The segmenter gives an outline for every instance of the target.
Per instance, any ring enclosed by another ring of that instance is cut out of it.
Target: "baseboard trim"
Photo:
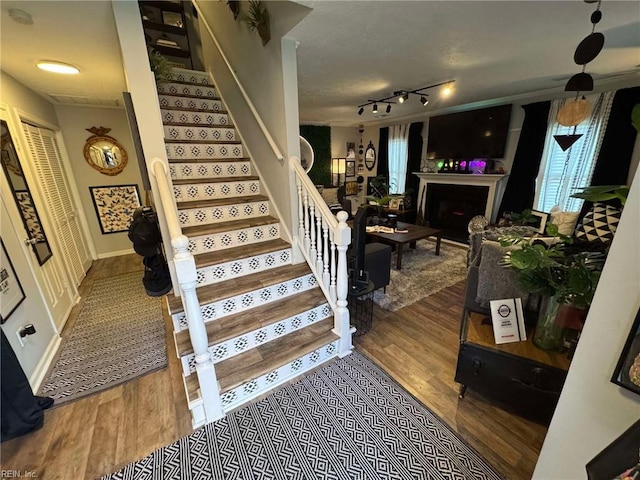
[[[122,250],[104,253],[101,253],[97,255],[97,259],[102,259],[119,256],[135,253],[135,252],[132,247],[131,249]]]
[[[54,335],[49,344],[29,381],[33,391],[37,393],[52,362],[56,355],[61,343],[62,339],[59,335]]]

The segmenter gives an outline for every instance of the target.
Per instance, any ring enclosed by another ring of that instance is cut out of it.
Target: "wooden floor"
[[[458,399],[458,386],[453,380],[457,354],[463,287],[461,282],[394,313],[375,308],[373,327],[369,333],[354,340],[356,347],[388,372],[401,384],[455,430],[508,480],[530,479],[547,428],[500,410],[469,388],[464,399]],[[180,369],[173,342],[168,341],[168,367],[107,391],[77,401],[46,412],[44,427],[40,430],[0,445],[1,470],[33,471],[41,479],[92,479],[118,469],[191,432],[190,417],[186,404]],[[81,295],[85,296],[95,280],[142,269],[141,256],[130,255],[96,261],[81,287]],[[63,334],[67,336],[80,309],[81,303],[74,310]],[[171,339],[171,324],[165,308],[167,338]]]

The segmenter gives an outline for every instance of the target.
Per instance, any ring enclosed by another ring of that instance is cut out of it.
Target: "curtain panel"
[[[409,125],[395,125],[390,127],[389,136],[389,177],[390,193],[393,194],[403,193],[405,189],[407,171],[408,147]]]

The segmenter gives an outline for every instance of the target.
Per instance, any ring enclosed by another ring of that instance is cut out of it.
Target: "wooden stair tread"
[[[191,184],[212,183],[225,183],[241,181],[252,181],[259,180],[259,176],[251,175],[252,176],[246,175],[248,176],[224,177],[212,177],[204,178],[182,179],[177,179],[172,181],[173,185],[187,185]]]
[[[197,288],[197,294],[201,305],[207,304],[245,293],[263,288],[309,274],[311,271],[307,263],[303,262],[298,264],[281,266],[277,268],[264,271],[231,279],[221,282],[207,285]],[[174,294],[168,294],[168,302],[170,313],[175,314],[183,311],[182,300]]]
[[[215,85],[211,84],[207,84],[197,83],[181,80],[180,80],[171,79],[166,81],[166,83],[178,84],[185,85],[203,87],[216,88]],[[157,93],[162,94],[162,91]],[[203,73],[207,73],[205,72],[200,72]]]
[[[333,318],[331,317],[307,327],[290,333],[272,341],[243,353],[222,361],[215,366],[221,394],[268,373],[283,365],[292,361],[340,338],[331,331],[334,325]]]
[[[278,238],[271,240],[219,250],[198,254],[194,257],[197,269],[223,263],[229,262],[236,259],[241,259],[286,249],[291,247],[290,243]]]
[[[164,140],[166,144],[173,144],[177,143],[184,144],[207,144],[228,145],[226,144],[233,145],[238,145],[242,143],[241,141],[237,140],[198,140],[176,139],[169,139],[165,138]]]
[[[197,158],[180,158],[168,159],[168,163],[233,163],[243,161],[249,161],[251,157],[235,157],[233,158]]]
[[[214,124],[206,123],[195,123],[173,122],[163,121],[164,126],[169,126],[176,127],[174,126],[183,127],[195,127],[199,128],[203,127],[208,128],[224,128],[235,129],[235,126],[230,124],[220,124],[212,123]]]
[[[223,114],[227,115],[229,111],[225,110],[219,110],[205,109],[185,107],[180,107],[162,106],[160,111],[178,111],[197,112],[206,113]],[[159,95],[165,95],[164,93]]]
[[[183,234],[189,237],[193,237],[243,229],[272,224],[279,223],[279,219],[272,216],[262,216],[260,217],[254,217],[237,220],[215,223],[211,224],[191,226],[182,228]]]
[[[221,98],[217,97],[190,95],[174,93],[166,92],[158,92],[158,95],[174,97],[185,98],[205,100],[218,101],[222,101]],[[193,86],[208,88],[215,88],[214,86],[208,85],[190,84]],[[174,83],[176,82],[171,82]]]
[[[269,197],[262,195],[250,195],[252,196],[234,197],[206,200],[187,201],[183,202],[177,202],[177,206],[178,210],[183,210],[197,208],[208,208],[213,207],[248,203],[257,202],[268,201]]]
[[[218,320],[205,323],[209,346],[216,344],[272,324],[281,320],[312,309],[328,302],[320,287],[312,289],[266,304],[241,312],[224,317]],[[193,353],[193,349],[190,339],[188,329],[174,333],[179,357]]]

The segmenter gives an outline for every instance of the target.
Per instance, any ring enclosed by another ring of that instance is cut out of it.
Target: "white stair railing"
[[[351,230],[347,223],[348,214],[342,210],[335,217],[301,165],[298,157],[292,156],[289,161],[290,169],[294,172],[297,192],[298,232],[293,238],[319,282],[334,311],[334,331],[340,338],[338,355],[345,356],[352,351],[352,333],[356,330],[350,327],[349,311],[347,307],[348,281],[348,274],[346,253],[351,240]]]
[[[197,281],[197,273],[194,257],[188,250],[189,240],[182,232],[177,216],[177,212],[172,193],[172,185],[166,163],[159,158],[152,158],[151,163],[151,172],[155,176],[160,196],[160,200],[164,211],[174,253],[173,259],[177,278],[181,292],[185,316],[187,320],[190,338],[194,351],[196,363],[196,371],[207,424],[224,416],[215,369],[208,348],[208,338],[196,291]]]

